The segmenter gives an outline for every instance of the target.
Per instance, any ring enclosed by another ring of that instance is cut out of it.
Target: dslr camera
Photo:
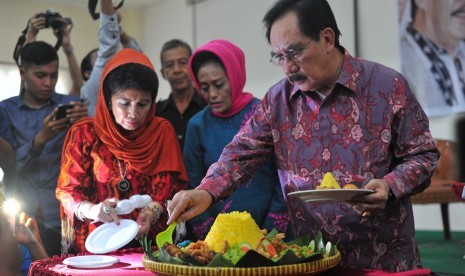
[[[62,19],[68,24],[72,24],[71,18],[63,18],[59,12],[53,9],[47,9],[47,10],[36,17],[40,18],[38,17],[44,17],[45,19],[45,28],[53,28],[54,30],[59,29],[61,28],[64,23],[63,23],[61,19]]]

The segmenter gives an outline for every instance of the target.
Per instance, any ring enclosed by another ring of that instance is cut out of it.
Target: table
[[[113,276],[130,275],[155,275],[155,273],[146,270],[142,264],[142,258],[143,254],[141,249],[126,249],[113,252],[107,255],[118,257],[121,261],[109,267],[101,268],[85,269],[75,268],[63,264],[62,261],[71,255],[66,256],[64,255],[37,261],[33,262],[30,267],[29,276],[34,276],[89,275],[109,275]],[[321,276],[337,276],[341,275],[352,276],[413,276],[425,276],[430,275],[430,269],[419,269],[412,271],[397,273],[391,273],[382,271],[363,269],[352,269],[337,267],[318,275]]]
[[[155,274],[150,271],[145,270],[141,262],[143,254],[141,248],[137,249],[131,249],[119,250],[106,255],[118,257],[117,258],[121,261],[111,266],[102,268],[94,268],[90,269],[76,268],[63,264],[63,260],[74,255],[69,255],[55,256],[51,258],[36,261],[32,263],[29,272],[29,276],[44,276],[75,275],[109,275],[113,276],[132,275],[149,275],[153,276]]]
[[[421,276],[438,275],[431,273],[431,269],[418,269],[409,271],[401,272],[388,272],[379,270],[359,269],[355,269],[339,267],[335,268],[327,271],[321,274],[318,274],[318,276],[336,276],[340,275],[349,276]]]

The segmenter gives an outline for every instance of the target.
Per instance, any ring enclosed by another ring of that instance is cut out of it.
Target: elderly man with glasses
[[[272,154],[276,155],[280,180],[292,218],[291,222],[296,238],[309,233],[312,237],[320,230],[325,238],[338,246],[342,256],[341,267],[376,269],[390,271],[406,271],[422,267],[415,238],[414,220],[410,196],[423,190],[429,185],[439,154],[429,129],[428,118],[413,95],[405,78],[399,73],[380,64],[352,57],[339,43],[340,33],[329,4],[321,0],[279,0],[264,16],[267,38],[272,47],[271,62],[281,67],[286,77],[270,88],[257,111],[224,150],[217,163],[213,164],[199,186],[193,191],[182,191],[175,195],[169,208],[171,216],[168,223],[178,219],[184,221],[202,212],[213,202],[229,195],[239,185],[247,181],[263,161]],[[313,190],[320,184],[324,175],[330,171],[340,186],[349,183],[374,192],[355,197],[346,202],[336,199],[331,203],[305,202],[299,198],[288,196],[290,192]]]

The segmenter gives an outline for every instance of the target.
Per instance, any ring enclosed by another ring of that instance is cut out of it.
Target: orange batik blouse
[[[172,198],[176,192],[187,188],[187,182],[179,179],[177,172],[163,172],[153,175],[142,174],[128,166],[126,178],[130,183],[130,189],[125,192],[120,192],[117,187],[121,177],[117,159],[97,137],[92,124],[88,123],[72,129],[71,138],[62,158],[62,166],[57,189],[57,198],[61,201],[63,224],[70,223],[70,227],[74,228],[74,242],[77,252],[85,252],[85,239],[94,228],[98,227],[101,223],[91,224],[90,220],[80,221],[74,214],[75,208],[78,203],[85,200],[97,204],[109,198],[127,199],[134,194],[149,194],[153,200],[165,206],[167,200]],[[149,234],[153,239],[158,232],[166,228],[166,211],[153,227]],[[135,209],[131,214],[119,217],[137,220],[139,210]]]
[[[63,253],[67,253],[73,245],[78,252],[85,252],[85,238],[102,223],[91,224],[88,219],[81,222],[75,214],[76,207],[82,200],[97,204],[107,199],[114,198],[121,200],[126,199],[135,194],[149,194],[154,201],[166,207],[166,201],[172,198],[176,192],[187,188],[187,177],[180,149],[174,129],[169,122],[164,119],[155,117],[155,93],[151,107],[142,125],[136,130],[129,132],[121,131],[106,103],[110,99],[105,99],[103,91],[103,83],[106,78],[114,69],[129,63],[135,63],[145,66],[156,72],[146,55],[130,49],[124,49],[119,52],[108,62],[103,73],[98,98],[95,118],[86,118],[74,123],[68,132],[63,148],[61,169],[56,192],[56,196],[61,203],[62,227],[62,239]],[[153,239],[158,232],[166,228],[167,215],[166,210],[148,233]],[[129,190],[123,191],[118,189],[118,184],[123,178],[129,182]],[[139,210],[135,209],[131,214],[119,217],[137,220]]]

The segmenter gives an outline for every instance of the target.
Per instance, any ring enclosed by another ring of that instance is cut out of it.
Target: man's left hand
[[[86,104],[82,102],[74,101],[72,101],[69,103],[75,106],[71,109],[69,111],[67,115],[68,118],[71,124],[84,117],[87,117],[88,115],[88,111],[87,104]]]
[[[354,197],[349,203],[354,210],[358,213],[363,216],[370,216],[383,211],[389,198],[389,194],[390,190],[389,186],[385,180],[379,179],[373,179],[364,186],[364,189],[374,190],[374,193]]]

